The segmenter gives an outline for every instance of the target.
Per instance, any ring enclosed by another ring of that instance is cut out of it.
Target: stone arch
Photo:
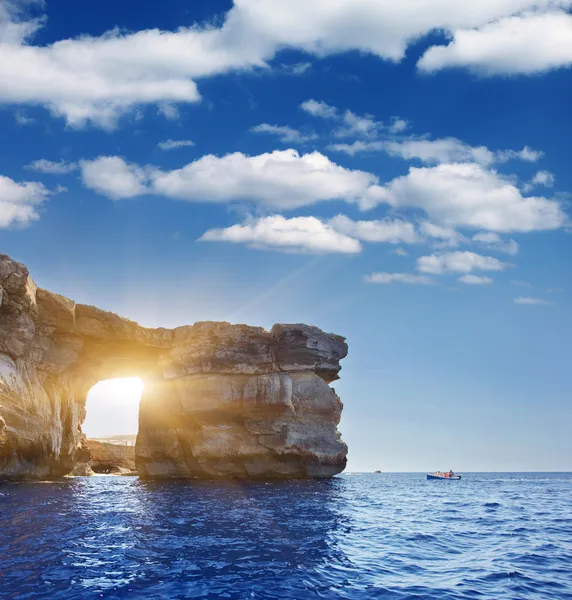
[[[338,378],[339,362],[348,353],[344,338],[304,325],[275,325],[270,332],[258,327],[207,322],[170,329],[149,329],[123,318],[36,287],[25,267],[0,254],[0,477],[53,477],[68,474],[87,452],[81,425],[85,416],[85,402],[90,388],[101,380],[122,377],[139,377],[146,383],[141,401],[136,453],[137,469],[142,477],[329,477],[345,468],[347,448],[337,429],[343,405],[329,384]]]

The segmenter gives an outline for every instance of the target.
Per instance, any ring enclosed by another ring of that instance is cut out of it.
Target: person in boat
[[[453,477],[454,475],[454,473],[451,469],[447,475],[449,477]]]

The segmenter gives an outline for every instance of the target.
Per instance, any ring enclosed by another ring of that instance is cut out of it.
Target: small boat
[[[460,475],[455,475],[457,474],[450,475],[447,473],[440,472],[436,472],[431,474],[427,472],[427,480],[459,480],[463,477]]]

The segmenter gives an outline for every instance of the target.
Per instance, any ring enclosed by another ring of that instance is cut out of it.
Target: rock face
[[[126,445],[116,444],[89,439],[87,439],[87,445],[90,455],[90,460],[88,464],[92,471],[96,473],[115,473],[119,474],[136,470],[135,457],[135,447],[131,445]]]
[[[206,322],[171,329],[148,329],[126,319],[36,287],[25,266],[0,253],[0,478],[53,478],[69,473],[79,464],[89,460],[90,450],[81,431],[88,391],[97,381],[118,377],[142,377],[145,386],[141,401],[135,461],[140,476],[147,478],[278,478],[329,477],[344,470],[347,450],[337,429],[343,405],[329,383],[337,379],[341,360],[348,354],[345,339],[306,325],[275,325],[270,332],[258,327]]]

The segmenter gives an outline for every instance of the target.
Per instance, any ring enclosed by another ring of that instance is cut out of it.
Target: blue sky
[[[346,336],[351,349],[336,387],[345,404],[341,430],[350,447],[349,469],[572,470],[570,341],[572,337],[570,204],[572,19],[568,0],[415,1],[405,5],[382,0],[199,2],[181,0],[83,3],[0,0],[0,123],[3,151],[0,172],[0,250],[27,264],[40,285],[86,303],[112,310],[149,326],[175,326],[202,320],[226,320],[270,327],[274,322],[306,322]]]

